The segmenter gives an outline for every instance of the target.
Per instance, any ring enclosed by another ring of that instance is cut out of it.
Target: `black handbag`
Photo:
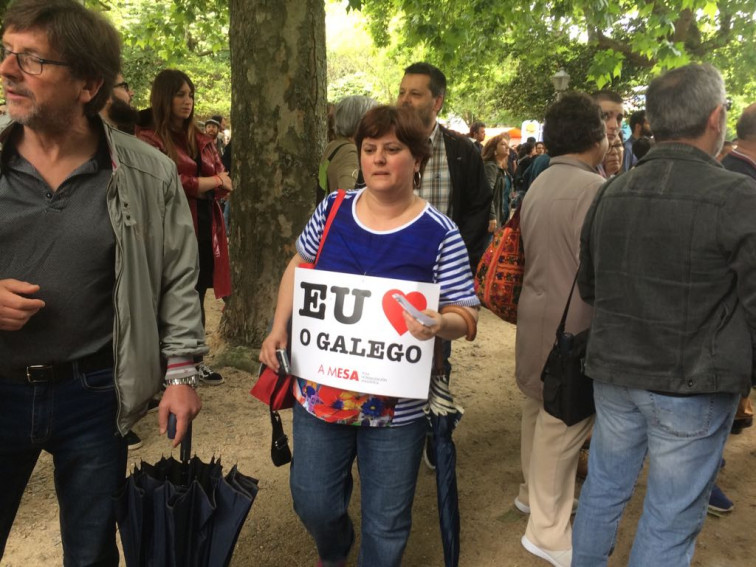
[[[577,279],[576,275],[560,322],[556,332],[556,339],[542,372],[544,409],[549,414],[561,420],[568,426],[573,425],[594,414],[593,381],[584,373],[586,350],[590,328],[576,335],[564,332],[567,315]]]

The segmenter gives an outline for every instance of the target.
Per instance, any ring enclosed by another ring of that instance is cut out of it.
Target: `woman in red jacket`
[[[152,123],[151,128],[137,128],[138,137],[163,152],[175,162],[192,214],[198,242],[200,271],[197,286],[201,306],[208,288],[213,288],[217,299],[230,295],[230,272],[227,239],[219,200],[227,197],[233,189],[230,175],[225,171],[212,139],[199,131],[194,120],[194,85],[186,74],[178,70],[168,69],[159,73],[154,80],[151,93]],[[207,384],[220,384],[224,380],[219,374],[200,363],[201,379]],[[204,323],[204,307],[201,315]]]

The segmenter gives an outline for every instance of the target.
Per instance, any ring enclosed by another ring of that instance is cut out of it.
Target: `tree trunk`
[[[295,252],[294,243],[313,210],[318,166],[326,139],[326,78],[325,13],[323,0],[230,0],[230,38],[232,81],[233,164],[232,171],[235,187],[231,200],[231,230],[230,247],[233,293],[225,308],[220,331],[230,343],[258,347],[265,335],[275,307],[279,281],[285,267]]]

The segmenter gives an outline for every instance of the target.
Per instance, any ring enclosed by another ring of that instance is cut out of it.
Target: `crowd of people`
[[[751,228],[756,210],[756,103],[746,108],[737,125],[738,143],[722,156],[729,105],[721,73],[708,64],[692,64],[660,74],[648,87],[645,109],[630,114],[631,137],[622,140],[623,100],[616,92],[565,93],[547,109],[542,138],[511,147],[506,132],[486,139],[485,123],[475,122],[467,136],[449,130],[438,121],[447,93],[446,75],[423,61],[406,67],[393,106],[365,97],[347,97],[333,107],[333,136],[323,155],[313,215],[296,239],[296,251],[282,276],[270,334],[262,343],[259,360],[276,371],[290,339],[295,269],[306,262],[325,272],[438,285],[438,308],[424,310],[426,322],[405,311],[400,317],[414,341],[435,345],[429,400],[367,393],[323,384],[310,375],[292,382],[294,458],[289,475],[294,510],[314,540],[321,567],[345,566],[357,536],[348,511],[356,460],[361,482],[361,529],[358,561],[361,566],[399,566],[410,534],[412,506],[420,462],[436,467],[435,433],[426,416],[439,399],[452,408],[452,341],[475,334],[480,305],[472,275],[492,235],[519,208],[525,261],[515,349],[516,381],[522,391],[521,452],[522,480],[513,505],[529,518],[521,542],[526,551],[556,567],[606,565],[615,545],[618,524],[645,461],[649,461],[647,491],[630,558],[631,566],[690,564],[708,506],[725,511],[733,506],[715,483],[727,435],[750,425],[756,327],[756,233]],[[218,299],[231,293],[225,205],[234,192],[222,116],[209,117],[201,132],[194,115],[195,86],[184,72],[167,68],[153,79],[149,109],[137,112],[121,69],[119,36],[111,23],[74,0],[15,0],[5,13],[0,70],[9,114],[1,125],[0,222],[0,477],[0,559],[33,466],[43,450],[53,454],[65,565],[118,565],[113,497],[124,480],[131,427],[156,405],[160,431],[165,434],[170,413],[176,416],[176,447],[201,408],[197,383],[220,385],[224,378],[202,362],[206,353],[203,300],[210,287]],[[590,331],[584,372],[594,380],[596,414],[570,426],[544,411],[541,375],[567,302],[566,332]],[[577,499],[576,476],[580,451],[589,446],[587,478]]]

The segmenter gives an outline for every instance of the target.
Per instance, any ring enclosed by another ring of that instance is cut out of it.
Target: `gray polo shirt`
[[[96,154],[73,172],[54,192],[33,166],[16,152],[11,142],[4,145],[0,175],[0,279],[12,278],[40,285],[40,291],[34,296],[46,301],[46,307],[33,316],[20,331],[0,331],[0,375],[3,369],[16,369],[27,365],[71,361],[95,352],[111,341],[113,325],[113,289],[115,281],[115,238],[107,209],[106,190],[113,171],[106,144],[103,138]]]

